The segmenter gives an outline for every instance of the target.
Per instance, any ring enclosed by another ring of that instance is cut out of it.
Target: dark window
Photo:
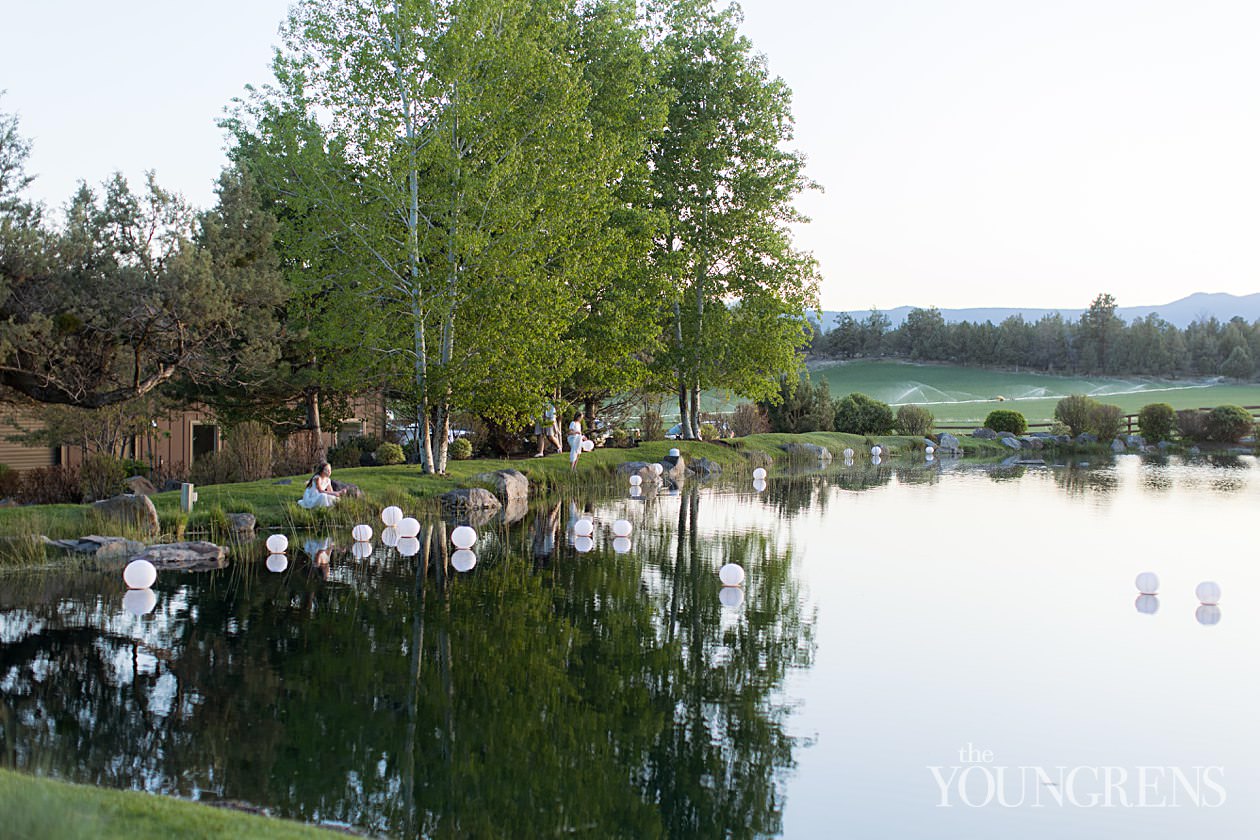
[[[192,459],[194,463],[200,458],[216,450],[218,426],[209,424],[193,424],[192,429]]]

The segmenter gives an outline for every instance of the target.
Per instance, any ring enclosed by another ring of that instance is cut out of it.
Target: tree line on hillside
[[[1260,321],[1249,324],[1239,316],[1223,323],[1214,317],[1196,321],[1183,330],[1154,314],[1127,323],[1116,314],[1116,303],[1112,295],[1100,294],[1078,320],[1066,320],[1056,312],[1031,323],[1016,314],[995,325],[991,321],[947,323],[937,308],[913,309],[899,327],[893,328],[888,318],[876,310],[860,321],[844,313],[830,331],[815,335],[810,352],[821,358],[842,359],[893,357],[915,360],[1036,370],[1057,373],[1167,376],[1223,376],[1239,380],[1254,380],[1260,372]]]
[[[739,7],[708,0],[673,0],[640,6],[631,0],[334,0],[299,0],[285,23],[270,83],[249,90],[224,119],[230,149],[215,208],[199,212],[150,179],[138,192],[117,175],[98,191],[82,185],[60,219],[26,196],[28,145],[13,115],[0,114],[0,398],[89,410],[153,399],[208,405],[229,423],[253,418],[314,431],[354,393],[377,392],[418,429],[418,459],[427,472],[444,471],[453,416],[457,411],[498,427],[518,427],[552,401],[582,408],[590,420],[605,399],[630,392],[676,396],[685,438],[699,437],[699,391],[718,387],[758,400],[776,395],[780,374],[798,369],[811,332],[805,313],[816,303],[815,261],[792,245],[793,200],[809,183],[800,155],[786,149],[793,130],[789,91],[739,30]]]

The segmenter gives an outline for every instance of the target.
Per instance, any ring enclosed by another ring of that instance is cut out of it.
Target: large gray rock
[[[938,452],[945,454],[962,454],[962,448],[958,438],[949,433],[942,433],[937,448]]]
[[[786,453],[793,460],[814,460],[824,462],[830,462],[833,456],[829,449],[819,445],[807,443],[790,443],[780,445],[780,449]]]
[[[981,427],[976,429],[972,433],[972,437],[980,439],[993,440],[997,438],[998,434],[993,430],[986,427]]]
[[[359,499],[364,497],[361,490],[358,486],[351,483],[340,482],[334,479],[331,483],[333,490],[339,492],[346,497]]]
[[[1009,448],[1018,450],[1023,448],[1023,446],[1019,440],[1013,436],[1008,437],[1003,437],[999,438],[1001,444],[1006,446]]]
[[[143,495],[147,496],[157,494],[158,489],[147,477],[136,475],[123,480],[130,493],[137,495]]]
[[[1110,447],[1114,453],[1121,453],[1126,451],[1126,445],[1120,438],[1116,438],[1111,441]]]
[[[1097,444],[1098,442],[1097,436],[1090,433],[1084,433],[1084,432],[1075,437],[1075,443],[1079,445]]]
[[[1138,448],[1144,448],[1147,444],[1142,435],[1138,434],[1133,434],[1131,435],[1124,436],[1124,441],[1129,447]]]
[[[702,457],[693,462],[689,468],[692,473],[702,478],[707,478],[719,475],[722,473],[721,465],[706,458]]]
[[[147,496],[137,495],[120,495],[93,503],[92,509],[105,519],[138,529],[144,535],[155,537],[160,533],[160,523],[154,503]]]
[[[52,540],[45,539],[47,545],[68,551],[91,555],[99,560],[105,561],[124,560],[139,553],[145,549],[144,543],[119,537],[95,535],[89,535],[78,539]]]
[[[444,510],[457,513],[480,510],[498,511],[502,505],[498,498],[491,492],[483,488],[462,488],[447,492],[440,497],[441,504]]]
[[[1006,439],[1014,438],[1017,436],[1013,433],[1008,431],[1003,430],[996,433],[997,438],[1005,440]]]
[[[685,460],[681,455],[677,456],[668,456],[662,459],[660,462],[664,470],[662,478],[667,479],[675,484],[679,484],[684,480],[687,468]]]
[[[211,571],[226,567],[228,549],[210,542],[202,541],[194,541],[165,544],[150,545],[134,558],[148,560],[160,571]]]
[[[1045,443],[1043,438],[1035,436],[1024,436],[1019,438],[1021,444],[1025,448],[1035,450],[1040,450],[1044,447]]]
[[[251,542],[255,537],[256,516],[249,513],[228,513],[227,517],[230,528],[230,538],[239,542]]]
[[[528,502],[529,494],[529,485],[527,477],[519,471],[513,468],[475,475],[473,480],[491,485],[495,494],[504,505],[510,506]]]

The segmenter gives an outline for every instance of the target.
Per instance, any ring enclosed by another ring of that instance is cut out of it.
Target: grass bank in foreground
[[[21,838],[118,838],[128,840],[166,840],[170,838],[254,838],[282,840],[332,837],[332,832],[315,827],[166,797],[135,792],[109,790],[34,777],[7,770],[0,770],[0,812],[3,816],[3,836]]]
[[[868,437],[830,432],[799,434],[762,434],[716,443],[688,441],[650,441],[631,449],[605,448],[582,454],[576,474],[570,471],[567,453],[515,460],[482,459],[450,462],[446,476],[426,475],[415,465],[341,469],[334,472],[335,479],[356,484],[364,492],[364,499],[344,499],[333,508],[308,511],[297,506],[307,476],[198,487],[199,500],[191,517],[180,512],[177,491],[153,495],[165,538],[181,538],[188,532],[220,538],[228,533],[227,513],[247,512],[256,515],[259,528],[348,527],[360,521],[374,522],[381,507],[395,504],[410,512],[432,509],[438,497],[451,489],[475,485],[478,474],[509,468],[519,470],[540,490],[582,486],[608,481],[619,465],[632,461],[656,462],[667,456],[671,448],[678,448],[687,461],[705,458],[721,465],[725,472],[739,474],[773,462],[787,464],[781,445],[788,443],[815,443],[837,454],[849,446],[865,457],[871,443],[878,442],[892,457],[923,450],[922,438],[895,436]],[[55,538],[71,538],[93,533],[128,536],[115,525],[101,521],[89,505],[48,505],[0,509],[0,535],[16,536],[42,534]],[[1009,452],[991,442],[960,437],[967,455],[1004,456]]]

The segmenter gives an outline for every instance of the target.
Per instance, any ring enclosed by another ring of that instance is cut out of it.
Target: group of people
[[[554,406],[549,404],[535,422],[535,435],[537,439],[538,448],[534,457],[539,458],[545,456],[548,442],[556,447],[557,452],[563,451],[564,447],[561,442],[559,417]],[[583,433],[580,413],[575,413],[567,428],[567,441],[569,449],[571,471],[576,471],[576,466],[586,438]]]

